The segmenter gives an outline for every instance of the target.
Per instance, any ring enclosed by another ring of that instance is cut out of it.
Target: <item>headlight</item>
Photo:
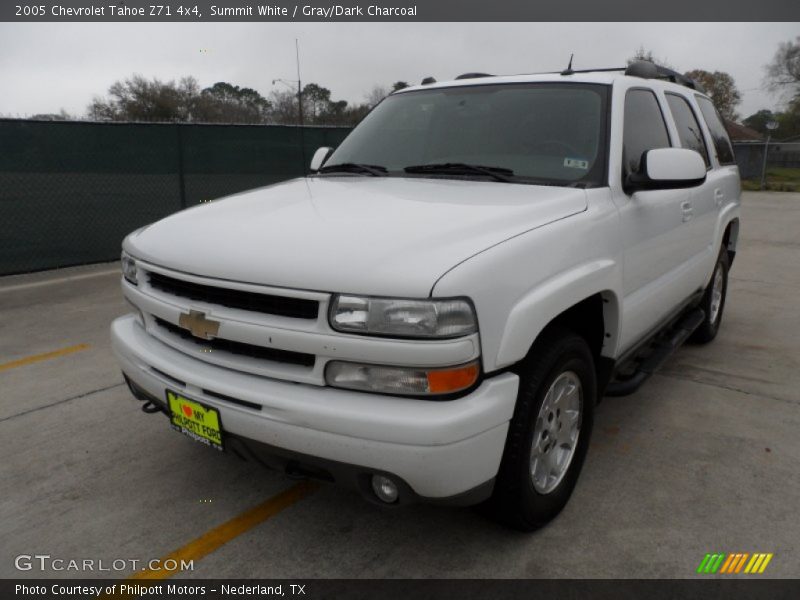
[[[123,251],[121,255],[121,268],[123,276],[127,281],[134,285],[138,285],[136,261],[129,255]]]
[[[337,295],[333,301],[330,313],[330,326],[339,331],[375,335],[420,338],[442,338],[462,336],[474,333],[477,329],[477,320],[472,305],[464,299],[428,300],[415,300]]]
[[[328,386],[364,391],[400,395],[440,395],[456,393],[468,389],[477,382],[480,371],[478,360],[456,367],[429,369],[374,365],[337,361],[331,361],[326,365],[325,376]]]

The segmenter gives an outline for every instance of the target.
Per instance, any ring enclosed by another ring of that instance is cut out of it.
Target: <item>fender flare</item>
[[[603,300],[604,339],[601,355],[613,356],[616,350],[620,328],[620,305],[619,296],[614,290],[621,289],[621,268],[614,259],[604,258],[579,264],[540,283],[519,299],[512,308],[506,321],[496,360],[496,367],[501,368],[517,363],[525,357],[536,339],[546,326],[564,312],[587,298],[600,294]]]

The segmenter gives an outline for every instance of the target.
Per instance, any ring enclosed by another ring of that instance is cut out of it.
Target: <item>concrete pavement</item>
[[[745,195],[739,251],[733,268],[722,330],[712,345],[684,347],[633,396],[606,399],[598,410],[594,441],[572,500],[559,518],[539,532],[525,536],[488,522],[471,510],[421,506],[387,509],[371,505],[356,495],[327,485],[288,504],[195,562],[193,571],[179,577],[667,577],[692,577],[706,552],[774,552],[766,577],[796,577],[800,570],[800,434],[800,233],[800,194],[749,193]],[[16,555],[42,553],[61,558],[156,560],[296,484],[292,480],[226,454],[217,454],[171,431],[162,415],[145,415],[124,386],[108,342],[109,321],[128,310],[118,290],[118,273],[114,264],[0,279],[0,546],[0,577],[79,576],[74,572],[15,570]],[[128,577],[135,571],[129,568],[80,575]],[[67,348],[71,352],[33,362],[28,358]]]

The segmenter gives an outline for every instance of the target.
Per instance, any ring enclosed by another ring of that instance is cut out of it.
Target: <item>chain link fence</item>
[[[300,127],[272,125],[226,125],[60,122],[0,119],[0,276],[118,259],[122,238],[131,231],[188,206],[255,187],[266,185],[303,175],[308,161],[318,146],[337,146],[351,130],[345,127]]]
[[[338,145],[351,129],[347,127],[301,127],[274,125],[246,125],[66,122],[0,119],[0,276],[117,259],[122,238],[132,230],[182,209],[205,201],[302,175],[316,147]],[[745,189],[760,189],[763,169],[767,189],[800,191],[800,142],[770,142],[764,171],[764,142],[735,142],[734,149]]]
[[[751,142],[734,142],[734,150],[741,177],[743,181],[743,188],[747,190],[758,190],[762,188],[762,182],[765,189],[775,191],[800,191],[800,141],[790,142],[771,141],[768,146],[765,142],[759,141]],[[765,163],[764,159],[765,150],[767,154]]]

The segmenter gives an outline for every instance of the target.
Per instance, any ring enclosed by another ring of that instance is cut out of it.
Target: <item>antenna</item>
[[[560,73],[563,76],[568,75],[572,75],[574,72],[572,68],[574,54],[573,52],[570,56],[569,63],[566,69]]]
[[[304,125],[302,99],[302,88],[300,71],[299,42],[297,38],[295,39],[296,53],[296,59],[298,91],[298,118],[300,130],[300,137],[302,168],[303,175],[306,175],[306,167],[307,169],[305,149]]]

